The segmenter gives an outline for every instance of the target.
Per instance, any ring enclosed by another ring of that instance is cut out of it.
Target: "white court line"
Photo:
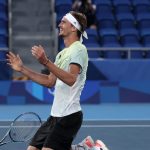
[[[15,127],[20,128],[24,127],[25,128],[29,127],[27,128],[36,127],[41,127],[39,126],[12,126],[12,128]],[[0,126],[0,128],[10,128],[11,126],[9,125],[5,126]]]
[[[150,128],[150,125],[82,125],[83,128]]]
[[[130,128],[128,127],[133,128],[146,128],[144,127],[149,128],[150,128],[150,125],[83,125],[80,127],[85,128]],[[22,128],[23,127],[27,128],[34,127],[41,127],[39,126],[20,126]],[[0,128],[8,128],[11,126],[0,126]],[[18,126],[17,126],[18,129],[20,127]]]

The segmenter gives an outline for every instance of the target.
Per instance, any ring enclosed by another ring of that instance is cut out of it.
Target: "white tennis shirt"
[[[66,71],[69,71],[69,66],[71,63],[75,63],[80,65],[81,66],[80,73],[78,76],[76,81],[73,86],[69,86],[59,79],[57,78],[55,86],[54,99],[51,111],[51,115],[56,117],[60,117],[64,116],[77,112],[81,110],[80,101],[80,96],[84,86],[86,78],[86,74],[88,65],[88,56],[86,47],[79,41],[76,41],[67,48],[65,48],[60,52],[58,53],[56,57],[55,64],[60,68]]]

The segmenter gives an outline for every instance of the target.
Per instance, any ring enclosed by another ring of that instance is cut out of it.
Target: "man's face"
[[[59,25],[59,36],[66,37],[69,35],[70,35],[70,34],[72,31],[73,26],[71,24],[65,17],[63,17]]]

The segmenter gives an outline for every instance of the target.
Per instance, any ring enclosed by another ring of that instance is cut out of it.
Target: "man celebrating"
[[[31,51],[33,56],[43,65],[49,69],[50,73],[49,75],[40,74],[33,71],[25,66],[24,65],[19,55],[16,55],[11,52],[7,55],[8,57],[8,63],[13,69],[22,73],[27,76],[32,80],[42,85],[47,87],[51,87],[55,86],[55,90],[54,99],[51,111],[51,115],[47,120],[39,129],[33,138],[27,150],[70,150],[72,142],[77,133],[81,126],[83,118],[82,110],[80,104],[80,96],[85,83],[88,64],[88,56],[86,47],[82,43],[82,35],[87,39],[87,35],[85,31],[87,22],[85,15],[75,12],[70,12],[63,17],[59,25],[60,30],[59,34],[64,40],[65,47],[62,51],[57,54],[56,59],[54,64],[48,59],[42,46],[33,46]]]

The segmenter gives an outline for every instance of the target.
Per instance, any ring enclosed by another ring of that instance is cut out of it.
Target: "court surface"
[[[93,106],[88,105],[83,107],[83,111],[85,115],[83,125],[75,139],[73,143],[78,143],[83,140],[86,136],[90,135],[94,140],[100,139],[107,145],[110,150],[150,150],[150,104],[140,104],[132,105],[134,104],[122,105],[117,105],[105,104],[107,105]],[[49,106],[0,106],[0,138],[2,138],[6,131],[11,121],[19,114],[23,112],[29,111],[33,111],[38,113],[41,117],[43,121],[45,121],[50,110]],[[28,143],[11,143],[0,147],[0,150],[26,150]]]

